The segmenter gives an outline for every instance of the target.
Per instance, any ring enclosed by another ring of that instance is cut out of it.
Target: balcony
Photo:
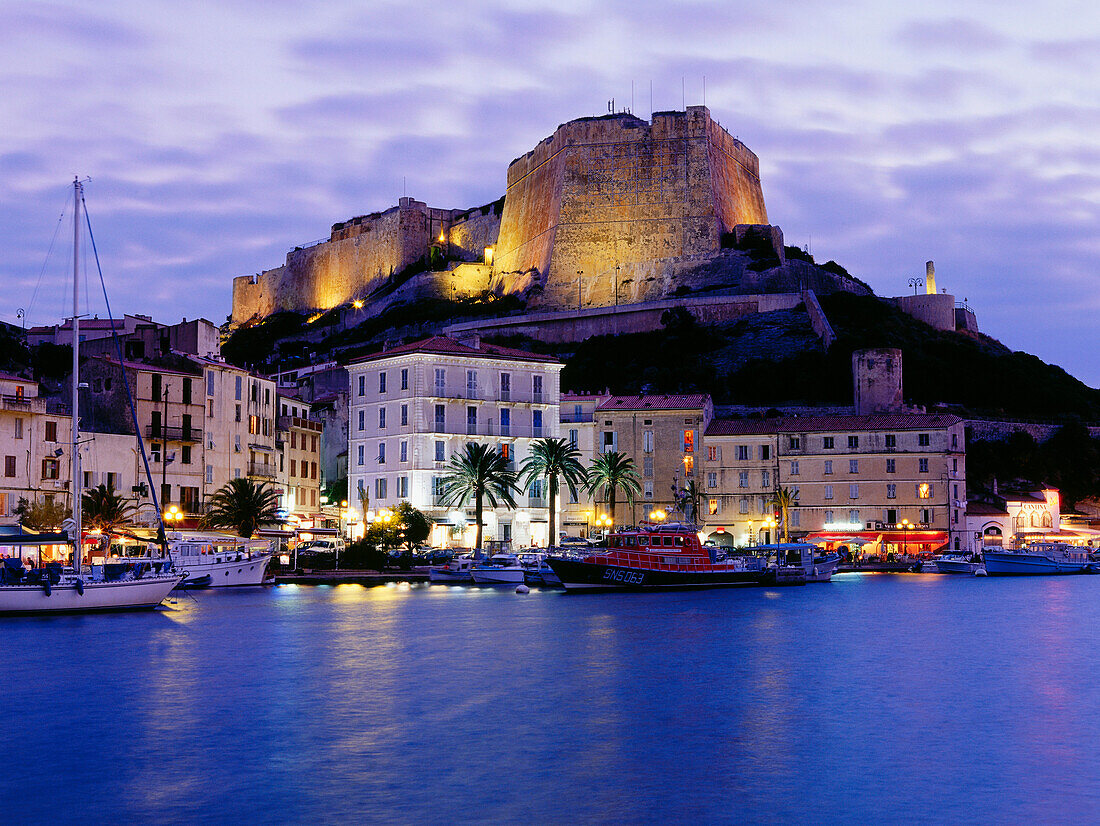
[[[278,416],[276,424],[277,430],[289,431],[292,427],[317,433],[323,432],[323,425],[319,422],[304,418],[289,416]]]
[[[247,475],[250,477],[255,477],[267,479],[274,479],[276,476],[276,466],[272,463],[249,462]]]
[[[8,410],[20,412],[46,413],[46,400],[42,398],[33,398],[4,395],[0,399],[0,404],[4,410]]]
[[[543,496],[528,496],[528,508],[547,508],[548,506],[547,498]]]
[[[146,426],[145,437],[149,439],[194,443],[201,441],[201,428],[192,427],[168,426],[151,424]]]

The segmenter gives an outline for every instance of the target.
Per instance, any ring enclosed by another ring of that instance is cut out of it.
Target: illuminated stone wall
[[[626,114],[570,121],[509,167],[507,193],[494,265],[504,292],[526,293],[536,306],[576,306],[579,297],[584,306],[613,304],[626,276],[623,270],[656,262],[718,252],[721,235],[739,224],[768,224],[755,155],[711,120],[706,107],[689,107],[686,112],[655,113],[651,123]],[[644,299],[664,294],[657,283],[652,290],[641,290],[634,279],[629,300]]]

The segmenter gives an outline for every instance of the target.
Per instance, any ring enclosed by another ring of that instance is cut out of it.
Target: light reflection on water
[[[298,587],[201,592],[155,614],[0,620],[6,651],[3,684],[11,712],[5,738],[6,770],[0,777],[5,820],[220,822],[243,814],[256,823],[314,821],[426,822],[524,820],[555,822],[831,820],[943,821],[1076,820],[1091,818],[1100,793],[1097,763],[1100,582],[1095,578],[997,579],[857,574],[804,588],[584,595],[434,585]]]

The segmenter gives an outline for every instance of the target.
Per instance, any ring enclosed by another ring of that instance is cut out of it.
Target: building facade
[[[296,524],[309,523],[307,527],[321,519],[320,506],[320,494],[321,484],[320,461],[323,430],[321,423],[312,419],[310,405],[293,396],[278,394],[278,416],[276,420],[276,448],[278,461],[277,482],[281,507]]]
[[[70,505],[70,465],[71,417],[50,406],[45,398],[40,397],[37,382],[0,373],[0,453],[3,463],[3,471],[0,477],[0,524],[17,524],[18,518],[14,512],[21,498],[31,502],[44,499],[59,499]]]
[[[487,443],[502,452],[516,470],[529,455],[532,439],[559,436],[559,374],[563,364],[550,357],[482,343],[476,336],[463,342],[440,336],[389,349],[349,364],[349,501],[367,522],[380,511],[406,501],[427,514],[434,522],[430,543],[442,546],[471,546],[474,540],[473,507],[453,508],[445,507],[441,491],[449,460],[469,442]],[[517,547],[547,544],[548,515],[545,485],[539,481],[516,498],[518,509],[484,507],[484,540],[510,541]]]

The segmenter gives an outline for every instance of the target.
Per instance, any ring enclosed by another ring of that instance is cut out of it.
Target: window
[[[766,461],[770,460],[770,445],[760,445],[760,458],[762,461]]]
[[[214,379],[215,379],[213,371],[211,371],[206,373],[207,385],[207,396],[214,396]]]
[[[918,499],[930,499],[933,494],[933,488],[931,483],[923,482],[916,485],[916,494]]]
[[[929,434],[923,433],[918,435],[918,445],[922,447],[926,447],[930,445],[930,439]]]
[[[242,401],[242,377],[238,375],[235,378],[235,401]]]
[[[47,458],[42,460],[42,479],[59,479],[59,460],[52,458]]]
[[[364,446],[359,444],[357,452],[357,464],[361,466],[365,464],[364,457]]]
[[[365,396],[365,375],[360,375],[358,378],[358,396],[361,397]]]
[[[952,472],[957,474],[958,470],[958,458],[952,458]]]
[[[707,462],[715,462],[719,461],[719,447],[711,445],[707,447]]]
[[[738,482],[739,480],[738,488],[749,488],[749,473],[746,471],[741,471],[738,475]]]
[[[21,417],[14,420],[14,438],[21,441],[24,437],[24,421]]]
[[[800,511],[796,509],[789,511],[790,523],[790,527],[800,527]]]
[[[500,434],[503,436],[510,436],[510,409],[506,408],[502,408],[499,413],[500,425]]]
[[[921,509],[921,521],[923,524],[930,525],[934,522],[934,509]]]
[[[653,499],[653,480],[645,480],[643,483],[643,493],[644,499],[649,500]]]
[[[652,456],[643,456],[643,477],[652,478],[654,474],[654,462]]]
[[[446,391],[445,372],[445,368],[436,368],[434,374],[435,396],[444,396]]]
[[[831,510],[826,510],[824,513],[824,520],[827,525],[833,521],[834,517],[834,512]]]
[[[830,500],[833,499],[833,485],[825,485],[824,488],[823,498],[826,500]]]
[[[604,431],[603,436],[603,452],[605,453],[615,451],[617,443],[616,433],[613,431]]]
[[[861,520],[860,515],[860,511],[857,509],[850,509],[848,513],[849,517],[849,521],[852,523],[860,523]]]
[[[918,460],[919,464],[919,469],[918,467],[920,473],[929,473],[929,462],[928,458],[921,458]]]
[[[297,449],[297,434],[295,430],[291,430],[290,435],[290,445],[292,449]]]
[[[215,413],[214,412],[214,399],[209,399],[207,403],[208,408],[207,410],[208,418],[214,418]]]
[[[859,484],[850,484],[849,489],[849,498],[854,500],[859,498]]]
[[[886,497],[888,499],[896,499],[896,484],[890,483],[885,487],[887,488]]]
[[[793,476],[795,475],[799,475],[799,460],[792,460],[790,463],[790,469],[789,473]]]
[[[206,484],[213,484],[214,469],[213,465],[206,465]]]
[[[377,478],[375,484],[375,495],[377,499],[382,500],[386,498],[387,494],[387,480],[384,478]]]
[[[849,461],[849,472],[852,474],[858,474],[859,470],[858,464],[858,460],[853,459]]]
[[[568,432],[568,440],[571,447],[575,449],[578,448],[579,436],[579,430],[575,429],[570,429]]]
[[[643,452],[649,453],[653,452],[654,439],[652,430],[643,430]]]
[[[543,414],[541,410],[534,410],[532,413],[532,421],[533,431],[532,435],[538,437],[542,437],[543,419]]]
[[[183,445],[181,448],[181,463],[188,465],[192,463],[192,447],[189,445]]]
[[[959,489],[958,484],[954,484],[953,487],[953,494],[952,498],[954,499],[958,499],[959,495]]]
[[[438,439],[435,443],[434,461],[439,462],[445,462],[445,442]]]
[[[801,441],[800,436],[789,436],[789,450],[801,450]]]
[[[850,435],[847,439],[849,449],[857,449],[859,445],[859,436]]]
[[[896,460],[892,459],[886,459],[886,473],[896,473]]]
[[[581,404],[575,404],[573,412],[574,420],[579,422],[583,420],[583,408]]]
[[[386,460],[386,442],[380,442],[378,447],[378,451],[377,460],[379,464],[384,464]]]
[[[358,430],[361,431],[365,430],[365,411],[361,409],[358,412]]]
[[[182,404],[192,404],[192,382],[190,378],[182,378]]]
[[[408,498],[408,476],[402,476],[398,478],[398,498]]]
[[[399,462],[408,462],[408,441],[401,441],[399,451]]]
[[[683,462],[685,470],[685,474],[689,476],[693,474],[694,464],[694,457],[690,455],[683,457]]]
[[[467,407],[467,428],[466,426],[467,435],[477,435],[477,408],[472,406],[469,407]]]
[[[533,376],[533,401],[538,402],[542,402],[543,392],[543,378],[540,374]]]
[[[896,436],[893,434],[886,434],[884,437],[884,443],[886,448],[896,448]]]
[[[434,408],[435,431],[440,432],[445,431],[445,405],[441,404],[436,404]]]
[[[829,450],[834,449],[834,436],[824,436],[823,439],[823,449]]]
[[[951,438],[951,448],[954,450],[958,448],[958,433],[952,433]]]
[[[408,379],[408,374],[409,372],[407,368],[405,368],[400,370],[401,384],[401,390],[409,390]]]
[[[764,489],[769,489],[771,486],[770,478],[770,474],[768,470],[763,470],[761,473],[761,484]]]
[[[408,405],[403,403],[400,407],[400,425],[404,427],[408,425]]]
[[[832,460],[824,460],[824,475],[833,475],[833,464]]]
[[[289,461],[289,476],[294,477],[298,474],[296,473],[297,467],[297,462],[294,458]]]
[[[235,404],[235,422],[240,423],[242,419],[242,408],[241,404]]]
[[[379,428],[383,430],[386,426],[386,407],[380,407],[378,413]]]
[[[151,377],[151,399],[155,401],[160,401],[165,396],[162,396],[162,376],[159,374],[153,374]]]
[[[739,504],[739,512],[742,514],[747,514],[749,511],[749,501],[748,497],[740,497]]]
[[[683,453],[694,453],[694,430],[683,430]]]
[[[500,373],[500,399],[506,401],[510,400],[511,378],[510,373]]]
[[[477,398],[478,384],[476,370],[467,370],[466,377],[466,389],[467,397],[472,399]]]
[[[379,372],[379,393],[386,393],[386,385],[387,375],[385,371]]]
[[[5,477],[14,477],[16,474],[17,461],[15,456],[7,455],[9,456],[5,456],[5,469],[4,473]]]
[[[712,489],[717,487],[717,472],[708,472],[707,477],[707,487]]]
[[[45,441],[50,442],[57,442],[57,422],[53,421],[45,421]]]
[[[745,445],[737,445],[737,461],[749,461],[749,446]]]

